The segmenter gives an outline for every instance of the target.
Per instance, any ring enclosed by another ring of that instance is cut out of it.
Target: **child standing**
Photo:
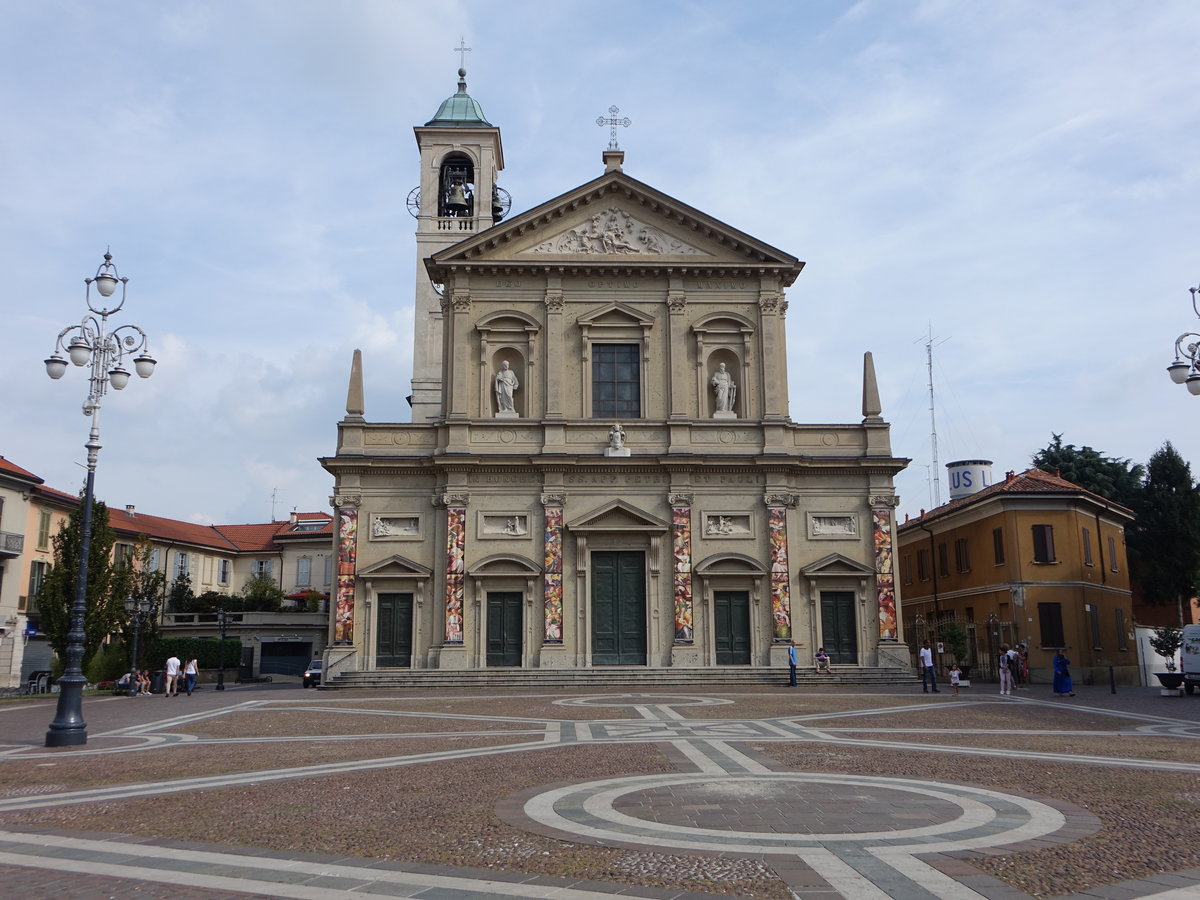
[[[959,693],[961,671],[956,662],[950,666],[949,672],[950,682],[954,694],[956,697]]]

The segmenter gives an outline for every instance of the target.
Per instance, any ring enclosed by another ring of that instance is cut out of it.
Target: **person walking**
[[[165,664],[165,697],[177,696],[178,692],[178,680],[180,672],[181,663],[179,658],[173,652]]]
[[[1013,682],[1012,670],[1013,658],[1009,653],[1009,647],[1005,644],[1001,646],[998,658],[998,664],[1000,684],[1000,694],[1003,696],[1010,696],[1012,692]]]
[[[185,683],[185,689],[188,696],[191,696],[196,684],[198,676],[198,666],[196,657],[190,654],[185,665],[184,664],[183,672]]]
[[[926,638],[919,652],[920,664],[922,671],[922,678],[923,692],[941,692],[937,686],[936,677],[930,641]]]
[[[789,686],[793,687],[797,686],[797,668],[798,660],[794,641],[789,641],[787,649],[787,657],[789,669]]]
[[[1065,655],[1064,649],[1060,648],[1053,659],[1052,663],[1053,669],[1053,691],[1055,695],[1074,696],[1072,679],[1069,670],[1070,660]]]

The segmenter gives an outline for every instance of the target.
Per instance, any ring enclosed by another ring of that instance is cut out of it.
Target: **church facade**
[[[369,422],[364,405],[361,356],[356,352],[335,455],[320,460],[334,478],[339,565],[326,673],[391,669],[781,666],[793,640],[802,660],[824,646],[837,666],[910,667],[899,624],[892,560],[895,474],[908,462],[893,456],[869,353],[863,356],[863,419],[849,425],[800,425],[788,418],[786,296],[803,262],[627,175],[622,152],[611,141],[600,176],[510,219],[498,176],[504,167],[500,133],[468,94],[461,69],[458,90],[416,134],[422,176],[409,204],[417,220],[412,423]]]

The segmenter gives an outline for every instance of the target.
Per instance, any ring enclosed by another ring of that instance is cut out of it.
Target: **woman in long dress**
[[[1060,649],[1053,659],[1053,690],[1056,695],[1063,695],[1074,696],[1072,679],[1069,670],[1070,661]]]

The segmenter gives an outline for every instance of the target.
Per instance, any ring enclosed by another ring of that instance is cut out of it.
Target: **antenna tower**
[[[278,490],[277,487],[272,489],[271,504],[271,520],[272,522],[276,521],[275,515],[276,503]]]
[[[933,375],[933,357],[932,353],[935,342],[930,324],[925,346],[927,357],[927,362],[931,435],[931,470],[930,474],[933,487],[934,508],[941,506],[940,479],[940,469],[938,457],[937,434],[935,407],[935,397]],[[939,345],[945,341],[938,341]]]

